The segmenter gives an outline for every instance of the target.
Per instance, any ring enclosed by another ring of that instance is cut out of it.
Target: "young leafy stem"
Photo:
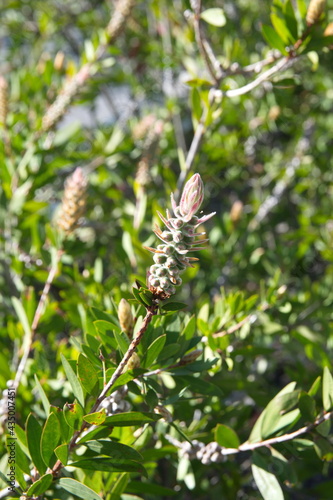
[[[104,387],[90,411],[89,414],[96,412],[112,387],[116,381],[122,374],[126,365],[141,341],[153,317],[156,313],[158,308],[158,303],[154,303],[151,307],[147,307],[147,311],[141,327],[139,331],[133,339],[129,346],[127,351],[107,384]],[[77,442],[80,436],[89,424],[84,421],[79,431],[75,432],[69,444],[69,451],[73,451],[77,445]],[[52,473],[55,477],[63,467],[62,461],[58,460],[52,469]]]

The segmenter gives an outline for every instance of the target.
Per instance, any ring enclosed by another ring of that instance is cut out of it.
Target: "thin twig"
[[[318,418],[312,423],[297,430],[296,431],[279,436],[274,437],[269,439],[254,443],[244,443],[234,450],[226,448],[222,450],[222,454],[229,454],[253,450],[261,447],[265,447],[284,442],[292,440],[298,437],[311,431],[324,422],[332,418],[333,416],[333,411],[331,411]],[[227,453],[229,449],[230,453]]]
[[[253,90],[265,81],[267,80],[275,74],[282,70],[288,69],[292,65],[297,61],[297,57],[283,57],[273,66],[261,74],[255,79],[251,82],[244,86],[237,89],[231,89],[224,92],[220,90],[215,91],[216,96],[220,98],[223,96],[230,97],[230,98],[239,96],[247,93]]]
[[[17,368],[16,375],[14,380],[11,386],[11,389],[17,390],[19,386],[22,377],[30,354],[33,342],[40,320],[44,311],[45,306],[46,302],[50,289],[58,270],[58,267],[62,251],[58,250],[52,264],[46,281],[38,304],[35,313],[32,323],[29,336],[26,343],[25,342],[24,352]]]
[[[257,442],[253,443],[246,442],[242,444],[237,448],[229,448],[219,447],[219,453],[224,456],[230,455],[234,455],[240,453],[254,450],[263,447],[268,447],[285,442],[290,441],[302,435],[310,432],[320,425],[322,423],[329,420],[333,417],[333,411],[330,411],[319,417],[312,423],[305,426],[293,432],[271,438]],[[184,444],[170,435],[165,435],[166,439],[172,444],[180,449],[184,449]],[[186,443],[187,448],[189,443]]]

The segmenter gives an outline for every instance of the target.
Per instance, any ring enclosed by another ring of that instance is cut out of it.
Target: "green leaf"
[[[159,363],[170,358],[172,358],[180,351],[181,347],[181,345],[179,344],[173,343],[166,346],[165,346],[158,357],[157,363],[158,362]]]
[[[76,398],[83,408],[84,406],[84,395],[82,387],[74,371],[69,363],[65,357],[61,353],[61,359],[66,375],[71,386],[73,391],[73,393]]]
[[[218,424],[215,429],[215,439],[220,446],[228,448],[238,448],[240,444],[240,441],[235,431],[231,428],[223,424]]]
[[[59,128],[55,134],[54,138],[53,139],[53,145],[58,147],[66,143],[67,142],[76,134],[81,130],[82,126],[80,121],[76,120],[76,121],[69,123],[69,124]]]
[[[12,297],[12,303],[18,318],[22,326],[25,333],[25,335],[30,337],[31,333],[31,329],[29,321],[25,310],[23,306],[21,301],[16,297]]]
[[[147,305],[143,299],[142,298],[138,289],[134,287],[132,288],[132,292],[136,300],[140,303],[141,303],[146,309]]]
[[[127,487],[129,479],[129,474],[127,473],[122,473],[124,474],[119,474],[118,477],[111,487],[110,493],[110,497],[108,498],[118,500],[120,499],[120,495],[126,490],[124,489],[128,490]]]
[[[83,421],[84,419],[87,423],[98,426],[99,425],[103,424],[106,418],[106,413],[104,409],[98,412],[88,414],[83,417]]]
[[[193,337],[194,334],[196,329],[196,319],[194,315],[193,315],[188,322],[181,333],[181,336],[185,337],[187,340]]]
[[[141,493],[147,495],[152,495],[158,498],[168,497],[177,495],[177,492],[170,488],[165,487],[157,484],[150,484],[146,482],[145,483],[137,481],[131,481],[128,485],[126,489],[127,492],[136,494],[137,493]]]
[[[254,480],[264,500],[284,500],[284,496],[280,485],[278,481],[275,476],[271,473],[261,468],[254,464],[253,463],[251,467]]]
[[[305,19],[307,12],[307,4],[305,0],[297,0],[297,6],[302,19]]]
[[[145,469],[141,463],[135,461],[123,459],[114,459],[108,458],[98,457],[91,459],[83,459],[76,462],[70,463],[71,467],[75,467],[87,470],[99,471],[114,472],[131,472],[138,473],[142,474],[147,477]]]
[[[60,424],[58,419],[54,413],[50,413],[50,414],[45,424],[42,432],[41,443],[41,451],[42,457],[44,461],[47,466],[51,466],[50,462],[53,455],[56,447],[60,439]]]
[[[325,411],[330,411],[333,406],[333,378],[328,368],[328,367],[325,366],[323,372],[322,392],[323,406]]]
[[[142,365],[146,368],[149,368],[160,354],[164,347],[166,339],[166,335],[165,334],[155,339],[153,343],[149,346],[146,352],[142,361]]]
[[[45,474],[32,484],[26,493],[27,496],[32,496],[36,497],[43,494],[49,488],[52,483],[53,479],[53,475],[51,474]]]
[[[328,437],[330,435],[331,427],[331,421],[329,420],[325,420],[327,421],[324,421],[316,427],[315,431],[324,437]]]
[[[214,25],[212,26],[223,27],[226,23],[226,18],[224,12],[222,8],[210,8],[201,12],[200,17],[202,19],[209,24]]]
[[[261,441],[264,437],[262,430],[263,423],[266,418],[267,425],[270,427],[269,422],[269,419],[266,417],[268,409],[273,408],[272,409],[273,414],[276,413],[279,421],[279,416],[280,408],[276,412],[274,409],[274,403],[273,403],[275,399],[291,392],[292,392],[296,385],[296,382],[291,382],[280,391],[267,406],[263,411],[257,420],[253,428],[248,441],[252,443],[255,442]]]
[[[287,0],[287,1],[284,6],[284,14],[287,26],[295,42],[298,38],[298,28],[294,10],[291,0]]]
[[[272,27],[267,25],[263,25],[262,28],[262,32],[264,37],[270,46],[278,50],[283,54],[287,53],[284,42],[283,41],[277,33]]]
[[[22,451],[20,443],[17,440],[15,450],[16,455],[15,457],[16,463],[21,470],[26,474],[30,475],[30,461],[27,457],[25,453]],[[8,436],[7,437],[7,441],[13,439]],[[17,428],[16,426],[15,431]]]
[[[301,412],[302,416],[306,421],[313,422],[316,418],[316,405],[314,400],[307,393],[303,392],[302,392],[299,399],[299,408]]]
[[[168,311],[168,312],[172,311],[173,312],[181,310],[187,307],[187,304],[179,302],[170,302],[166,304],[160,308],[164,311]]]
[[[192,111],[193,117],[193,121],[199,121],[202,115],[202,108],[200,94],[197,88],[193,87],[190,92],[191,104]]]
[[[91,450],[101,455],[106,455],[112,458],[119,459],[125,459],[137,461],[142,461],[143,459],[142,455],[133,448],[129,446],[114,441],[106,440],[95,440],[91,441],[88,441],[83,444]]]
[[[49,415],[50,407],[50,403],[46,395],[44,390],[39,381],[36,374],[34,376],[36,384],[44,409],[47,417]]]
[[[312,385],[308,392],[308,395],[311,396],[315,396],[317,393],[320,387],[321,381],[321,376],[318,376]]]
[[[147,306],[149,307],[152,305],[153,293],[148,290],[143,289],[142,291],[140,288],[140,296]]]
[[[286,45],[290,45],[294,40],[289,31],[286,24],[286,21],[277,15],[273,13],[272,13],[270,17],[274,28],[278,35]]]
[[[80,353],[78,359],[78,376],[79,380],[83,387],[89,394],[93,394],[95,388],[98,383],[98,376],[95,369],[93,365],[86,356]]]
[[[333,447],[329,441],[323,437],[317,437],[315,441],[314,446],[316,452],[320,459],[324,461],[329,461],[329,462],[333,461]]]
[[[68,465],[67,464],[69,452],[68,449],[68,445],[65,443],[59,446],[54,450],[55,454],[64,466]]]
[[[80,404],[76,402],[72,403],[74,404],[65,403],[63,411],[65,419],[68,425],[76,430],[79,430],[82,424],[84,412]]]
[[[114,415],[105,418],[104,425],[121,426],[133,426],[137,425],[138,426],[142,425],[146,423],[151,423],[158,420],[162,417],[154,413],[144,412],[126,412]]]
[[[62,442],[67,443],[72,433],[72,428],[68,425],[64,415],[64,411],[58,407],[51,405],[50,408],[50,412],[54,413],[57,417],[59,421],[60,425],[61,435]]]
[[[42,476],[46,472],[46,467],[42,457],[41,452],[40,446],[42,434],[42,429],[40,425],[32,413],[30,413],[27,420],[26,424],[26,428],[27,442],[29,451],[32,461]]]
[[[103,500],[97,493],[80,482],[70,478],[62,478],[57,482],[62,488],[80,498],[86,500]]]
[[[126,334],[127,333],[122,332],[118,333],[119,332],[114,331],[114,336],[116,340],[120,350],[121,354],[124,356],[128,349],[129,345],[129,340]]]

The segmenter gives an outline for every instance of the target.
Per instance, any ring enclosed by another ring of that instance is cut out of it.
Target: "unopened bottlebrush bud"
[[[119,304],[118,309],[118,317],[120,326],[122,330],[126,333],[129,338],[131,338],[133,332],[134,320],[129,302],[126,299],[122,298]]]
[[[177,364],[180,366],[183,366],[191,363],[195,361],[203,352],[201,349],[196,349],[198,350],[194,350],[184,355],[181,359]]]
[[[162,300],[171,296],[176,292],[175,286],[179,286],[183,282],[178,275],[188,267],[193,267],[193,262],[199,259],[192,257],[186,257],[188,252],[202,249],[201,244],[206,243],[208,239],[200,239],[200,236],[206,233],[195,233],[196,227],[207,220],[214,215],[214,213],[198,218],[195,214],[200,208],[202,203],[204,190],[202,181],[199,174],[195,174],[185,185],[181,198],[180,204],[177,206],[173,195],[171,195],[172,208],[175,217],[171,217],[168,209],[166,212],[167,218],[158,212],[159,217],[166,226],[167,230],[162,231],[157,227],[154,232],[165,244],[158,245],[156,250],[150,247],[145,247],[154,254],[154,260],[155,264],[151,266],[148,278],[149,289]]]
[[[140,367],[140,359],[137,353],[134,352],[127,363],[127,368],[128,370],[132,370]]]
[[[79,225],[79,221],[85,212],[86,206],[86,202],[87,180],[82,169],[78,167],[70,177],[66,180],[64,193],[60,209],[57,214],[55,223],[59,229],[61,229],[66,236],[70,235]]]
[[[203,201],[204,197],[204,187],[203,183],[199,174],[194,174],[191,178],[186,184],[183,191],[179,206],[181,214],[185,221],[189,221],[193,216],[199,209]]]
[[[240,200],[236,200],[233,204],[230,211],[230,218],[231,220],[234,224],[238,222],[240,219],[242,215],[243,211],[243,204]]]
[[[308,8],[306,16],[306,22],[308,26],[311,26],[317,23],[319,20],[324,11],[326,4],[326,0],[311,0],[309,5]]]

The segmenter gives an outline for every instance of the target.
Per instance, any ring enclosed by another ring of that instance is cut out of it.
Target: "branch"
[[[166,435],[166,439],[175,446],[181,449],[182,453],[193,460],[195,458],[201,460],[203,464],[208,464],[212,462],[219,462],[223,461],[223,457],[229,455],[234,455],[243,452],[251,451],[263,447],[269,447],[273,445],[285,442],[290,441],[302,435],[310,432],[322,423],[329,420],[333,417],[333,410],[319,417],[312,423],[293,432],[254,443],[250,443],[246,442],[242,444],[237,448],[226,448],[220,445],[216,442],[211,442],[206,445],[204,443],[194,440],[191,444],[187,442],[181,442],[170,435]]]
[[[29,336],[25,342],[24,351],[21,359],[17,368],[16,375],[14,380],[10,388],[16,391],[18,388],[26,366],[26,364],[30,354],[33,341],[41,318],[44,311],[45,306],[46,302],[50,289],[58,270],[58,267],[62,251],[58,250],[52,264],[46,281],[38,304],[35,313],[32,323]]]
[[[220,90],[215,90],[215,97],[222,98],[223,96],[232,98],[238,96],[243,95],[253,90],[257,87],[262,83],[267,80],[275,74],[282,70],[286,70],[287,69],[294,64],[298,57],[292,57],[284,57],[277,62],[274,66],[265,71],[254,80],[244,86],[237,89],[231,89],[224,92]]]

